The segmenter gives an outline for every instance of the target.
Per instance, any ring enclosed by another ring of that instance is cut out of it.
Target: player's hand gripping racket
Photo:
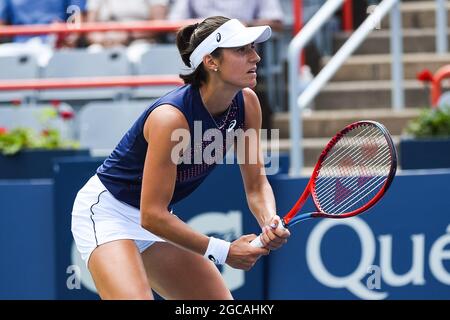
[[[346,218],[362,213],[374,205],[385,193],[389,187],[396,173],[397,161],[396,150],[388,130],[381,124],[374,121],[358,121],[347,126],[333,137],[322,152],[315,167],[311,177],[302,195],[292,208],[281,220],[278,228],[288,228],[303,220],[320,217],[325,218]],[[310,194],[311,195],[317,211],[308,213],[298,214]],[[264,247],[259,236],[250,243],[256,247]]]

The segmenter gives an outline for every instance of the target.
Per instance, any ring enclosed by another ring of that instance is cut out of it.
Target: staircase
[[[405,107],[403,111],[397,112],[391,109],[391,56],[389,52],[390,44],[389,15],[382,21],[380,30],[374,30],[351,57],[345,63],[315,99],[313,111],[303,113],[303,134],[304,166],[309,167],[314,166],[320,152],[332,136],[346,125],[357,120],[374,120],[383,123],[389,130],[397,144],[408,121],[416,117],[422,108],[429,106],[429,94],[421,82],[416,80],[416,74],[426,67],[433,73],[442,66],[450,63],[450,54],[441,55],[435,54],[435,1],[414,1],[402,2],[401,6],[403,31]],[[274,117],[273,127],[280,130],[280,151],[288,152],[290,148],[289,131],[289,113],[277,113]],[[350,35],[344,32],[336,35],[333,48],[337,51]],[[450,1],[448,1],[447,10],[450,24]],[[326,56],[320,64],[325,65],[330,58]]]

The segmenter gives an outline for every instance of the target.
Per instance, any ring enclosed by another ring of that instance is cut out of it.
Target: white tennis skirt
[[[72,213],[72,222],[71,229],[77,248],[86,264],[87,265],[90,256],[94,249],[98,246],[111,241],[126,239],[134,240],[139,251],[142,252],[155,242],[162,241],[166,241],[141,227],[141,222],[140,211],[136,208],[118,200],[109,192],[101,182],[97,175],[93,175],[78,193],[75,200]]]

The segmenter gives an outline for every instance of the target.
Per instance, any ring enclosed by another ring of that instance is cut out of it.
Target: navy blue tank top
[[[148,144],[144,137],[143,132],[145,121],[153,110],[159,106],[166,104],[172,105],[181,111],[185,117],[189,126],[191,141],[190,146],[182,157],[185,161],[177,165],[177,172],[175,189],[169,206],[183,199],[195,190],[215,167],[219,159],[223,161],[227,150],[231,147],[234,139],[227,139],[235,130],[244,128],[245,113],[243,95],[242,90],[237,93],[228,109],[222,115],[213,118],[203,104],[198,87],[185,85],[160,98],[147,108],[126,133],[110,155],[97,170],[98,177],[112,195],[117,199],[139,209],[140,204],[143,170]],[[208,129],[210,133],[222,133],[222,141],[210,137],[206,139],[197,139],[203,136]],[[216,148],[220,142],[220,148]]]

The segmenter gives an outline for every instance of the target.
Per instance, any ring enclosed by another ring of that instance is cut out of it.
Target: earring
[[[217,72],[218,70],[218,68],[215,68],[214,71]]]

